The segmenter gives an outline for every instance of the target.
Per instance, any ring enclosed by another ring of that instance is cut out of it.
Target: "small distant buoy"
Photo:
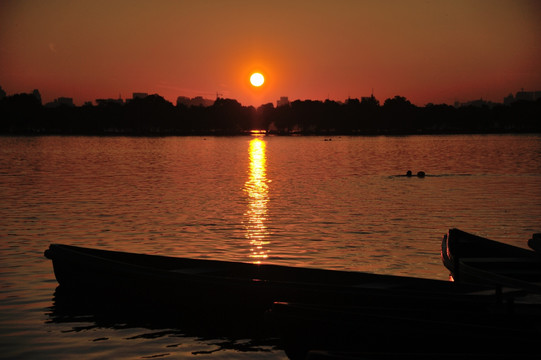
[[[421,178],[425,177],[425,173],[424,171],[420,171],[417,173],[417,177]]]
[[[408,170],[406,174],[407,177],[411,177],[412,175],[412,171],[410,170]]]

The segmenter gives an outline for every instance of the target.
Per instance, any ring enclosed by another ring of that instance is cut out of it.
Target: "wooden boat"
[[[444,266],[449,269],[454,280],[463,283],[475,283],[508,287],[525,290],[530,292],[541,293],[541,255],[537,252],[484,238],[456,229],[450,229],[442,241],[441,255]]]
[[[503,294],[490,287],[462,285],[446,281],[358,272],[315,269],[263,264],[256,264],[160,256],[94,249],[66,245],[52,244],[44,255],[52,260],[55,274],[60,286],[64,288],[101,294],[114,298],[123,297],[132,301],[178,307],[188,303],[192,306],[213,307],[232,306],[243,309],[266,310],[276,301],[292,301],[317,304],[384,306],[419,308],[442,308],[452,306],[477,310],[506,304],[508,298],[513,300],[515,293]]]
[[[287,355],[292,359],[304,359],[309,351],[319,350],[335,354],[340,353],[361,358],[361,353],[376,355],[395,355],[387,358],[406,358],[407,354],[411,355],[415,354],[420,358],[441,353],[454,354],[456,358],[465,353],[474,354],[478,358],[488,353],[514,356],[538,353],[538,340],[541,333],[538,326],[540,317],[520,316],[505,314],[480,314],[458,311],[451,308],[446,311],[427,309],[412,309],[381,307],[344,307],[291,303],[274,303],[269,315],[277,328]]]

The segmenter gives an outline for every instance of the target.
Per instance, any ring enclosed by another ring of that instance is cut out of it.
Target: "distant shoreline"
[[[541,99],[536,101],[518,101],[508,105],[455,107],[442,104],[417,107],[401,96],[386,100],[382,106],[376,98],[350,99],[345,103],[329,101],[296,100],[287,105],[275,107],[271,103],[256,108],[243,106],[234,99],[217,99],[212,106],[176,106],[157,95],[151,95],[141,99],[135,99],[125,104],[109,103],[99,105],[44,107],[38,99],[30,94],[20,94],[0,100],[0,135],[61,135],[114,136],[222,136],[245,135],[257,130],[270,135],[373,136],[440,135],[469,134],[524,134],[541,133]]]
[[[187,137],[232,137],[255,136],[251,133],[192,133],[188,134],[184,133],[174,134],[176,133],[114,133],[68,133],[42,132],[10,133],[0,132],[0,137],[92,137],[115,138],[119,137],[146,138]],[[450,132],[428,133],[347,133],[338,134],[318,133],[279,133],[269,132],[256,134],[261,136],[290,137],[328,137],[330,141],[338,137],[398,137],[421,136],[446,136],[481,135],[536,135],[541,136],[541,129],[540,131],[522,132]]]

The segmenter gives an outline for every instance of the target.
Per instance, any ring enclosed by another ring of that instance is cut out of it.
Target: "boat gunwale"
[[[458,287],[451,282],[442,280],[394,275],[370,273],[357,271],[309,268],[272,264],[257,264],[219,260],[186,258],[182,257],[173,257],[161,255],[133,253],[127,252],[83,247],[63,244],[51,244],[50,248],[57,248],[77,254],[82,257],[94,259],[115,265],[128,266],[135,269],[155,272],[199,276],[238,279],[242,278],[259,281],[269,281],[281,283],[302,283],[295,278],[291,280],[279,280],[272,278],[267,279],[250,276],[224,276],[227,271],[226,266],[230,266],[236,270],[252,269],[265,270],[270,273],[275,270],[284,271],[292,271],[297,273],[310,273],[307,275],[329,275],[337,278],[341,276],[351,276],[353,281],[335,284],[339,287],[371,288],[371,283],[386,283],[392,285],[383,289],[402,290],[402,286],[417,285],[432,285],[443,286],[447,288]],[[160,259],[177,262],[207,263],[212,268],[218,267],[217,271],[200,274],[187,271],[183,274],[185,267],[167,269],[160,267],[141,265],[128,261],[119,260],[108,255],[113,255],[152,259],[156,260]],[[304,284],[322,285],[321,284],[329,285],[329,282],[317,282],[309,281]],[[59,259],[50,258],[54,261]]]

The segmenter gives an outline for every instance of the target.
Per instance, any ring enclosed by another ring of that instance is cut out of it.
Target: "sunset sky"
[[[224,97],[236,99],[244,105],[258,106],[286,96],[290,99],[341,100],[373,94],[381,101],[400,94],[421,107],[428,103],[450,103],[479,99],[502,102],[503,97],[521,90],[541,90],[541,1],[535,0],[372,1],[229,1],[47,0],[0,0],[0,85],[9,95],[39,89],[45,103],[61,96],[73,98],[77,105],[100,98],[130,98],[133,92],[158,93],[175,104],[178,96],[215,98],[217,93]],[[267,79],[259,89],[250,85],[249,78],[253,71],[260,71]]]

